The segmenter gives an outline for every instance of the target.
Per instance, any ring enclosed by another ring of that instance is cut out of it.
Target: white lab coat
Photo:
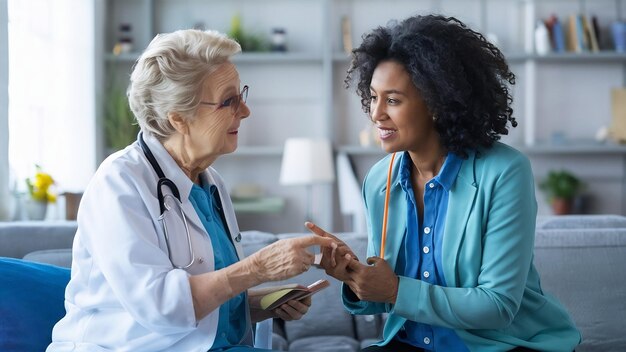
[[[144,139],[164,172],[178,187],[182,202],[182,209],[187,219],[196,259],[188,270],[175,269],[169,259],[161,223],[158,221],[157,176],[137,142],[107,158],[99,168],[84,193],[78,214],[78,229],[73,246],[73,259],[70,282],[66,290],[65,300],[66,316],[55,325],[52,336],[52,343],[46,351],[206,351],[213,345],[218,322],[219,308],[196,323],[188,276],[213,271],[214,265],[212,242],[189,199],[192,183],[157,139],[144,133]],[[209,168],[201,176],[203,180],[217,186],[223,206],[226,222],[240,259],[244,257],[240,242],[241,238],[230,198],[220,177],[214,169]],[[189,262],[187,239],[179,212],[175,206],[173,211],[168,212],[167,222],[173,258],[177,265],[184,266]],[[249,329],[244,342],[250,344],[252,335]],[[250,317],[248,312],[246,318],[250,327]]]

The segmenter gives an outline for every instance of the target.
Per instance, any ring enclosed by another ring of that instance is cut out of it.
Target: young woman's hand
[[[358,261],[357,257],[348,245],[335,236],[325,231],[316,225],[310,222],[306,222],[305,225],[310,231],[319,236],[333,239],[337,246],[335,247],[326,247],[321,249],[322,257],[319,265],[325,270],[327,274],[341,281],[344,281],[349,278],[348,268],[347,267],[350,260],[355,259]]]
[[[398,277],[385,260],[378,257],[371,257],[367,259],[367,265],[362,264],[356,260],[351,260],[347,266],[350,277],[345,282],[360,300],[375,302],[382,302],[395,304],[397,296],[399,281]]]

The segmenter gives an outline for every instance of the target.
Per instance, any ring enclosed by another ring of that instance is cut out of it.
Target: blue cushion
[[[0,351],[44,351],[51,341],[51,334],[53,326],[65,315],[64,302],[65,289],[70,278],[70,269],[17,259],[0,257]]]

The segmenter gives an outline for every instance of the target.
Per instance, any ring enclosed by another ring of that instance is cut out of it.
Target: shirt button
[[[431,231],[430,227],[425,227],[424,229],[424,233],[427,234],[429,234]]]
[[[427,337],[426,336],[423,340],[425,344],[428,344],[426,345],[430,344],[430,339]]]
[[[424,271],[423,273],[423,277],[426,278],[427,278],[431,275],[430,274],[428,271]]]
[[[432,183],[429,183],[429,188],[431,188],[431,189],[435,187],[434,183],[430,182]]]
[[[427,254],[428,252],[429,254],[429,247],[425,246],[424,248],[423,246],[423,252]]]

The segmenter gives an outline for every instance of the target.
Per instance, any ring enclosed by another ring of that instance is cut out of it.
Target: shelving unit
[[[343,80],[351,59],[342,50],[341,20],[344,15],[351,19],[352,45],[357,46],[363,33],[392,19],[402,19],[413,14],[434,12],[457,17],[473,28],[484,33],[495,33],[518,81],[513,90],[515,115],[520,125],[502,140],[521,150],[530,157],[538,180],[551,168],[565,167],[580,175],[590,184],[589,191],[608,201],[594,203],[588,211],[626,214],[626,147],[590,143],[597,129],[610,123],[610,88],[624,86],[626,82],[626,54],[607,51],[596,53],[536,55],[533,49],[533,30],[536,20],[554,13],[562,17],[578,12],[596,14],[601,25],[605,26],[624,15],[620,0],[504,0],[398,0],[391,5],[385,0],[242,0],[236,1],[100,0],[100,47],[103,54],[99,76],[101,102],[108,78],[127,75],[139,54],[135,52],[115,56],[110,53],[116,38],[116,27],[122,23],[132,23],[136,50],[143,50],[156,33],[191,27],[201,20],[208,27],[227,33],[232,15],[239,13],[245,30],[269,34],[272,27],[286,27],[289,51],[285,53],[242,53],[234,58],[243,83],[250,85],[249,105],[252,111],[251,117],[243,122],[240,132],[240,147],[234,154],[220,158],[215,165],[230,186],[252,182],[263,185],[268,195],[286,199],[285,211],[277,216],[242,215],[242,228],[279,232],[301,231],[305,210],[305,189],[278,186],[282,146],[287,137],[329,138],[337,152],[349,154],[355,165],[358,177],[362,178],[369,167],[384,154],[377,147],[359,147],[358,134],[368,123],[355,93],[344,89]],[[314,205],[319,223],[329,229],[344,230],[343,222],[337,208],[337,190],[334,186],[316,186]],[[541,213],[549,212],[541,194],[537,192]],[[550,144],[559,135],[565,142],[559,145]],[[586,167],[602,160],[595,171]]]

